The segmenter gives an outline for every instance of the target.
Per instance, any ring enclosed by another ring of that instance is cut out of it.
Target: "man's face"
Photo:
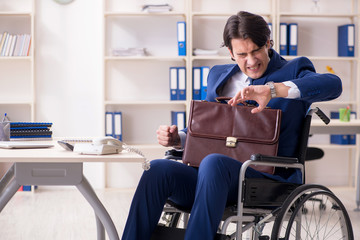
[[[252,40],[248,38],[249,39],[232,39],[231,42],[233,50],[229,50],[232,57],[236,62],[240,68],[242,72],[246,74],[249,78],[255,79],[259,78],[263,75],[267,68],[268,64],[270,60],[268,53],[270,46],[269,40],[265,45],[260,47],[255,44]]]

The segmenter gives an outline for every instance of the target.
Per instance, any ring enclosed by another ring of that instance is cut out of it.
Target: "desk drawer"
[[[15,163],[15,178],[17,182],[21,185],[75,185],[79,184],[82,180],[83,176],[83,163]]]

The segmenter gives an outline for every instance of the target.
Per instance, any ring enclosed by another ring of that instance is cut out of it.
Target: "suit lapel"
[[[216,92],[217,91],[219,87],[223,86],[228,79],[237,72],[241,70],[237,64],[234,64],[221,74],[218,79],[216,83],[215,90],[216,88]]]

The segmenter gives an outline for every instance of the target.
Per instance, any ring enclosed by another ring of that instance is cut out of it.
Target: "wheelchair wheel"
[[[312,190],[301,195],[297,198],[291,201],[291,205],[287,206],[283,206],[287,211],[281,211],[277,217],[274,224],[271,239],[297,239],[295,240],[304,239],[345,239],[352,240],[354,239],[350,219],[344,206],[341,202],[331,191],[322,190]],[[305,215],[302,209],[307,209],[307,213]]]
[[[291,193],[286,199],[282,205],[279,211],[276,215],[275,217],[276,217],[273,227],[271,235],[271,239],[273,240],[284,239],[284,232],[286,228],[286,223],[289,215],[291,215],[294,210],[294,209],[302,198],[308,194],[316,191],[320,191],[322,190],[331,192],[330,191],[330,190],[324,186],[320,185],[312,184],[305,184],[298,187],[293,191]],[[308,209],[307,209],[303,207],[302,210],[304,214],[308,214]]]

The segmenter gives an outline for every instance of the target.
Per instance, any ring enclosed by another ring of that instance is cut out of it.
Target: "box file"
[[[184,67],[178,67],[177,77],[178,83],[178,100],[186,100],[186,68]]]
[[[180,100],[186,100],[186,67],[170,67],[169,80],[170,84],[170,99],[171,101]]]
[[[208,66],[202,66],[201,69],[201,100],[205,100],[207,95],[207,80],[210,69]]]
[[[105,136],[113,136],[114,122],[114,116],[113,112],[111,112],[107,111],[105,114]]]
[[[114,112],[114,137],[119,140],[122,141],[122,113],[120,112]]]
[[[181,56],[186,56],[186,22],[182,21],[178,21],[180,22],[177,22],[177,31],[178,49],[178,55]]]
[[[354,134],[349,134],[351,135],[347,135],[348,144],[351,145],[355,145],[356,143],[356,135]]]
[[[106,111],[105,114],[105,136],[110,136],[122,141],[122,112],[118,111],[113,112],[111,111]]]
[[[192,99],[195,100],[201,100],[201,68],[199,67],[193,67],[193,82],[192,80],[193,88],[193,94]]]
[[[170,100],[178,100],[178,95],[177,93],[178,89],[177,84],[178,86],[177,79],[177,68],[175,67],[170,67],[169,73],[170,87]]]
[[[288,24],[288,55],[296,56],[297,55],[298,43],[298,24],[296,23],[292,23]]]
[[[288,55],[288,43],[287,28],[287,24],[285,23],[280,23],[280,55]]]
[[[186,120],[185,111],[172,111],[171,113],[171,117],[172,125],[176,125],[178,128],[178,130],[181,130],[185,128],[186,126],[185,124]]]
[[[355,25],[353,24],[348,24],[344,25],[338,26],[338,56],[349,56],[353,57],[354,56],[355,40]]]

